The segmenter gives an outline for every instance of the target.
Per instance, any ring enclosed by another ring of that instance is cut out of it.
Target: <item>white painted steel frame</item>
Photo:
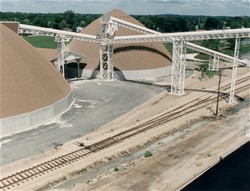
[[[217,59],[223,60],[225,61],[232,62],[234,61],[234,57],[218,52],[201,46],[188,42],[187,43],[187,48],[194,50],[198,52],[203,53],[209,55],[213,57],[217,57]],[[247,64],[247,62],[243,60],[238,59],[238,63],[244,66],[248,65]]]
[[[110,45],[109,40],[114,38],[115,33],[118,29],[118,27],[111,22],[108,21],[107,17],[103,17],[101,21],[102,25],[102,28],[100,33],[98,36],[101,42],[100,45],[100,78],[104,80],[111,80],[115,79],[114,70],[114,51],[113,44],[111,44]]]
[[[219,69],[219,65],[220,59],[216,54],[214,57],[213,55],[213,59],[210,55],[209,62],[209,70],[216,71],[220,70]]]
[[[172,66],[171,85],[171,94],[178,95],[183,95],[184,93],[185,72],[185,66],[186,48],[186,42],[184,41],[177,41],[173,42],[173,49]]]
[[[99,43],[99,40],[95,38],[97,37],[93,35],[91,35],[80,33],[72,32],[60,30],[48,28],[33,26],[29,25],[19,24],[19,34],[23,34],[23,33],[27,34],[31,34],[48,36],[52,36],[61,35],[65,37],[66,38],[77,40],[86,41],[88,42]]]
[[[234,58],[233,66],[232,75],[231,85],[230,92],[229,102],[230,106],[234,101],[235,87],[235,85],[237,77],[237,69],[239,54],[240,42],[240,38],[236,38],[235,43]]]
[[[188,32],[157,34],[140,35],[126,36],[119,36],[114,38],[110,43],[115,44],[137,43],[146,42],[169,42],[177,40],[194,41],[198,40],[217,39],[239,38],[249,38],[250,36],[250,28],[245,28],[243,29],[238,29],[222,30],[202,31]]]
[[[209,65],[209,69],[218,71],[220,59],[222,59],[228,61],[234,61],[235,63],[235,58],[218,52],[216,51],[211,50],[189,42],[185,42],[184,45],[184,56],[183,53],[183,41],[177,41],[173,39],[175,38],[168,38],[167,42],[168,41],[173,43],[173,51],[172,64],[171,87],[171,94],[180,95],[184,94],[185,71],[185,67],[186,47],[187,47],[194,50],[213,56],[213,60],[210,60]],[[109,19],[110,23],[114,23],[118,26],[146,34],[155,34],[158,36],[163,34],[159,32],[134,24],[113,17],[109,17],[107,20]],[[235,34],[235,30],[231,30],[229,31],[225,31],[226,35],[231,34]],[[237,64],[240,63],[244,65],[248,64],[244,61],[237,59],[238,60]],[[208,34],[219,35],[213,32],[212,30],[212,33],[206,33]],[[234,94],[234,90],[232,94],[232,96],[230,92],[230,99]],[[189,32],[185,34],[193,34],[193,32]],[[248,28],[247,32],[249,33],[250,30]],[[239,35],[237,31],[236,35]],[[120,37],[116,37],[117,40]]]
[[[110,20],[115,24],[118,26],[122,27],[139,32],[143,33],[144,34],[157,34],[162,35],[163,33],[158,32],[132,23],[116,18],[112,17],[110,17]],[[189,42],[186,42],[187,48],[203,53],[208,55],[215,56],[219,59],[225,60],[226,61],[233,62],[234,58],[234,57],[209,49]],[[243,65],[247,65],[247,62],[239,59],[238,62]],[[173,43],[174,40],[172,38],[169,42]]]
[[[66,47],[65,43],[70,41],[69,40],[69,39],[62,35],[56,35],[55,40],[58,44],[57,43],[57,48],[59,55],[58,59],[56,63],[57,66],[56,67],[60,74],[61,73],[65,78],[65,71],[64,64],[65,66],[64,54],[65,50],[66,52]]]
[[[60,34],[67,38],[92,42],[100,44],[100,63],[105,57],[106,61],[101,64],[101,78],[110,80],[114,78],[113,50],[113,45],[116,44],[132,43],[151,42],[174,42],[173,68],[172,72],[171,89],[171,93],[180,95],[184,93],[184,89],[183,68],[185,69],[184,61],[181,55],[183,54],[183,43],[188,46],[200,50],[211,53],[211,50],[204,48],[198,47],[198,45],[194,45],[186,42],[186,41],[203,40],[209,39],[246,38],[250,38],[250,28],[242,29],[219,30],[209,31],[184,32],[178,33],[172,33],[162,34],[146,28],[132,24],[128,22],[113,18],[113,20],[111,19],[108,25],[108,29],[105,29],[104,38],[99,39],[96,36],[79,33],[70,32],[27,25],[19,24],[19,33],[25,33],[38,34],[54,36]],[[234,57],[233,73],[231,87],[229,104],[233,102],[237,66],[238,62],[239,46],[239,40],[236,40],[235,54]],[[118,27],[118,25],[145,33],[152,33],[154,34],[140,35],[128,36],[124,36],[114,37],[114,34]],[[213,55],[217,66],[220,57],[226,57],[220,53],[219,57],[215,50]],[[103,65],[106,63],[107,67]],[[174,71],[178,69],[178,72]],[[232,59],[230,58],[227,56],[228,59]]]

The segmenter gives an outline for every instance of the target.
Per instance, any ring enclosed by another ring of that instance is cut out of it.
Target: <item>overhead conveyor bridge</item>
[[[25,33],[50,36],[56,36],[57,42],[61,43],[60,50],[60,54],[59,58],[63,58],[63,51],[64,43],[68,39],[73,39],[96,43],[100,45],[100,79],[110,80],[114,79],[114,71],[113,46],[117,44],[153,42],[159,42],[163,43],[169,42],[173,43],[173,53],[171,87],[171,94],[180,95],[184,94],[185,68],[185,62],[186,48],[188,48],[213,56],[215,61],[218,65],[220,59],[233,62],[233,75],[230,96],[230,103],[232,103],[234,93],[237,67],[238,64],[246,65],[246,62],[238,59],[239,54],[240,38],[250,38],[250,28],[236,29],[222,30],[200,31],[190,32],[168,33],[163,34],[144,27],[140,26],[112,17],[105,16],[101,22],[103,30],[101,35],[97,36],[80,33],[71,32],[27,25],[19,24],[19,33]],[[229,56],[194,44],[187,41],[193,41],[213,39],[229,39],[231,38],[236,39],[234,57]],[[115,36],[115,32],[118,30],[118,26],[123,27],[143,33],[145,35],[121,36]],[[63,67],[63,60],[61,59],[61,64]]]
[[[142,35],[124,36],[118,36],[113,39],[110,40],[110,43],[115,44],[137,43],[146,42],[162,42],[183,41],[195,41],[199,40],[218,39],[241,38],[250,38],[250,28],[246,28],[244,29],[240,29],[220,30],[205,31],[185,32],[175,33],[155,34]]]
[[[198,52],[206,54],[211,56],[216,57],[225,61],[232,62],[234,61],[234,57],[218,52],[201,46],[188,42],[187,43],[187,48],[194,50]],[[247,62],[243,60],[239,59],[238,58],[238,62],[240,65],[247,66]]]
[[[112,17],[104,17],[102,23],[107,26],[111,27],[118,28],[117,26],[123,27],[132,30],[145,34],[144,35],[122,36],[113,36],[107,32],[108,39],[104,37],[106,45],[106,49],[116,44],[136,43],[153,42],[169,42],[173,43],[172,69],[171,84],[171,93],[176,95],[180,95],[184,94],[185,68],[186,47],[209,55],[214,57],[213,62],[209,64],[209,68],[213,70],[219,70],[219,60],[222,59],[228,61],[233,62],[233,70],[231,86],[229,104],[233,103],[237,69],[237,65],[241,64],[245,66],[248,64],[246,62],[239,59],[240,38],[250,38],[250,28],[242,29],[219,30],[207,31],[184,32],[178,33],[171,33],[163,34],[144,27],[140,26]],[[235,46],[234,57],[229,56],[194,44],[187,41],[193,41],[213,39],[228,39],[230,38],[236,38]],[[107,76],[112,76],[114,66],[113,66],[112,57],[110,62],[106,61],[107,72],[112,74]],[[111,52],[109,55],[113,55]]]
[[[132,23],[119,19],[114,17],[110,17],[110,22],[120,27],[126,28],[131,30],[139,32],[143,34],[151,34],[162,35],[163,33],[158,32]],[[186,47],[188,48],[196,51],[202,53],[212,56],[213,56],[226,61],[232,62],[234,61],[234,57],[221,53],[217,51],[212,50],[198,45],[188,42],[186,42]],[[243,60],[238,59],[238,63],[244,66],[248,65],[247,64],[247,62]],[[173,43],[174,41],[174,39],[170,39],[169,42]],[[245,36],[249,36],[250,35],[248,34]],[[248,33],[249,33],[249,29],[248,28]]]
[[[81,33],[72,32],[60,30],[48,28],[33,26],[29,25],[19,24],[19,34],[32,34],[37,35],[52,36],[56,36],[58,35],[66,39],[66,38],[71,39],[84,41],[96,43],[99,43],[99,40],[96,39],[96,36],[92,35],[85,34]]]

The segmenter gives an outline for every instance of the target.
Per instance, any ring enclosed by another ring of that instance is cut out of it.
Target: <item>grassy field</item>
[[[33,46],[36,47],[41,48],[45,48],[56,49],[57,47],[57,43],[55,41],[54,37],[46,36],[24,36],[23,38]]]

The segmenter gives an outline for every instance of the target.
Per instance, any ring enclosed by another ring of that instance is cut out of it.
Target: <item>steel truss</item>
[[[124,21],[114,18],[105,16],[107,17],[102,20],[102,30],[99,36],[96,36],[79,33],[70,32],[52,29],[19,24],[19,33],[25,33],[55,36],[57,35],[66,38],[91,42],[100,44],[100,79],[111,80],[115,78],[114,71],[114,59],[113,46],[116,44],[149,42],[172,42],[174,51],[173,52],[172,74],[171,81],[171,93],[174,94],[180,95],[184,94],[185,66],[185,57],[186,47],[205,53],[214,57],[214,61],[212,65],[210,65],[211,68],[217,70],[219,66],[219,59],[223,59],[229,61],[233,61],[233,71],[229,103],[233,103],[234,97],[235,85],[237,69],[237,64],[240,63],[246,66],[247,63],[238,59],[239,53],[239,38],[250,38],[250,28],[240,29],[206,31],[187,32],[177,33],[170,33],[164,34]],[[229,56],[188,42],[189,41],[212,39],[227,39],[229,38],[237,38],[235,48],[235,54],[233,59]],[[119,36],[114,38],[115,31],[118,30],[118,26],[128,28],[148,35]],[[58,61],[60,66],[62,66],[62,73],[64,73],[63,55],[65,44],[59,40],[60,46],[59,44],[60,55]]]
[[[201,46],[188,42],[187,43],[187,48],[190,49],[195,50],[195,51],[209,55],[213,58],[216,57],[217,60],[222,60],[230,62],[233,62],[234,61],[234,57],[218,52]],[[243,60],[238,59],[238,64],[240,64],[244,66],[248,65],[247,64],[247,62]]]
[[[214,59],[210,59],[209,65],[209,69],[212,70],[218,71],[219,70],[219,66],[220,60],[221,59],[228,61],[234,61],[234,57],[229,56],[219,52],[205,48],[201,46],[188,42],[183,43],[183,41],[177,41],[172,38],[169,38],[168,41],[172,43],[173,43],[173,50],[171,84],[171,94],[180,95],[184,94],[185,71],[185,66],[186,48],[190,48],[190,49],[210,55],[210,58],[214,57],[212,58]],[[162,35],[162,33],[134,24],[122,20],[117,18],[111,17],[106,17],[107,21],[108,19],[110,23],[115,23],[117,26],[125,28],[139,32],[145,34],[151,34]],[[246,61],[238,60],[238,63],[243,64],[244,66],[248,63],[244,62]],[[234,35],[227,31],[225,35]],[[220,38],[224,38],[222,34]],[[215,35],[214,32],[213,35]]]
[[[19,34],[30,34],[48,36],[53,36],[60,35],[65,37],[66,38],[71,39],[84,41],[96,43],[99,43],[98,39],[96,39],[96,36],[92,35],[85,34],[81,33],[72,32],[60,30],[48,28],[33,26],[29,25],[19,24]]]
[[[113,39],[116,31],[118,30],[118,27],[111,22],[109,22],[109,18],[106,16],[104,16],[101,21],[102,25],[101,29],[97,37],[100,41],[100,79],[107,80],[113,80],[115,79],[114,66],[114,51],[113,44],[110,44],[110,39]]]
[[[64,53],[67,49],[65,44],[67,41],[68,43],[70,39],[69,39],[62,35],[56,35],[55,40],[57,43],[57,48],[59,56],[57,61],[56,63],[56,67],[59,72],[65,77],[65,73],[64,66],[65,63],[64,58]]]
[[[215,55],[213,58],[210,56],[209,61],[209,70],[218,71],[219,70],[219,66],[220,58],[219,57]]]
[[[193,41],[201,40],[214,39],[218,39],[239,38],[249,38],[250,36],[250,30],[249,28],[245,28],[243,29],[239,29],[219,30],[205,31],[185,32],[175,33],[155,34],[142,35],[124,36],[118,36],[114,38],[111,42],[111,43],[116,44],[137,43],[148,42],[171,42],[176,40]]]
[[[172,67],[171,86],[171,94],[178,95],[182,95],[184,94],[184,90],[185,72],[185,66],[186,48],[186,42],[184,41],[176,41],[174,42],[173,43],[173,48]]]
[[[236,38],[235,43],[234,58],[233,66],[232,75],[231,86],[230,91],[229,104],[231,105],[234,101],[235,87],[237,76],[237,69],[239,54],[240,42],[240,38]]]
[[[162,35],[164,34],[147,28],[145,27],[134,24],[120,19],[114,17],[110,17],[110,22],[112,22],[116,24],[117,26],[125,28],[142,33],[143,34],[155,34]],[[233,62],[234,58],[234,57],[209,49],[189,42],[186,43],[187,47],[187,48],[209,55],[210,55],[217,58],[217,59],[221,59],[226,61]],[[239,59],[239,64],[241,64],[245,66],[247,65],[247,62]],[[169,43],[173,43],[174,39],[169,39]]]

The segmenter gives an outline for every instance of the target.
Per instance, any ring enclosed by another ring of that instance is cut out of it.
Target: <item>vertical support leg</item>
[[[109,40],[114,38],[114,35],[115,33],[118,29],[117,25],[116,27],[112,22],[110,22],[108,17],[104,17],[102,21],[102,26],[101,31],[99,35],[102,41],[100,45],[100,78],[103,80],[112,80],[115,78],[114,71],[114,61],[113,56],[114,58],[114,53],[113,44],[110,44]]]
[[[65,78],[65,70],[64,66],[65,68],[64,56],[64,52],[65,44],[63,40],[61,43],[61,50],[60,54],[61,60],[62,72],[62,74]]]
[[[230,93],[229,102],[230,106],[234,101],[235,87],[235,86],[237,75],[237,69],[239,54],[240,42],[240,38],[236,38],[235,44],[234,59],[232,71],[232,77],[231,84]]]
[[[102,79],[103,81],[104,77],[103,62],[103,47],[104,46],[100,45],[100,49],[99,53],[100,59],[99,57],[100,63],[100,79]]]
[[[209,56],[209,70],[212,70],[213,68],[213,61],[212,56]]]
[[[64,59],[64,53],[65,49],[66,45],[65,47],[65,42],[67,41],[66,39],[58,35],[57,35],[55,39],[55,40],[58,44],[57,47],[59,55],[58,57],[57,64],[57,68],[60,73],[65,77],[65,73],[64,64],[65,64]]]
[[[108,75],[107,79],[109,80],[113,80],[114,78],[114,70],[113,55],[113,45],[109,45],[108,48],[108,61],[107,59],[108,63]]]
[[[217,57],[216,58],[215,70],[218,71],[219,69],[220,59],[221,58]]]
[[[79,78],[79,62],[77,62],[77,78]]]
[[[77,64],[77,78],[80,78],[81,77],[80,70],[80,64],[81,58],[76,58]]]
[[[184,90],[185,72],[185,67],[186,49],[186,42],[182,41],[174,41],[173,44],[172,70],[171,83],[171,94],[178,95],[182,95],[184,94]]]
[[[108,78],[108,65],[109,59],[108,46],[106,44],[102,45],[104,44],[100,45],[100,79],[105,80],[109,79]]]
[[[209,63],[209,70],[218,71],[219,69],[219,64],[220,60],[219,57],[218,57],[214,55],[213,60],[210,56]]]
[[[64,66],[64,51],[65,43],[63,41],[59,41],[58,43],[59,45],[58,44],[59,48],[59,51],[58,49],[59,53],[58,61],[59,69],[60,73],[65,77]]]

